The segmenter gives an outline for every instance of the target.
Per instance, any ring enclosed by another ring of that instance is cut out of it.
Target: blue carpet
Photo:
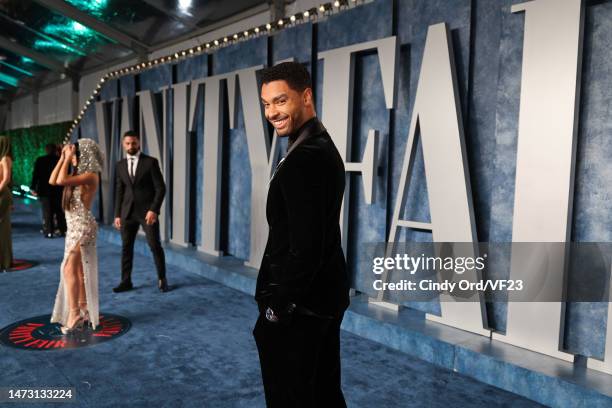
[[[168,278],[173,290],[165,295],[157,292],[154,264],[151,258],[136,255],[133,278],[136,290],[116,295],[110,289],[119,282],[120,247],[114,245],[98,243],[101,311],[126,316],[134,325],[127,334],[112,341],[88,348],[47,352],[36,352],[0,347],[0,387],[76,387],[78,407],[264,407],[264,401],[256,348],[251,333],[258,312],[251,297],[181,269],[169,268]],[[534,402],[342,331],[343,388],[349,407],[528,407],[541,406]],[[40,235],[38,215],[18,205],[13,217],[14,255],[18,258],[36,261],[38,265],[26,271],[0,274],[0,328],[28,317],[50,313],[59,279],[59,265],[63,251],[63,239],[46,240]],[[26,407],[43,406],[36,404],[22,404]],[[19,404],[5,404],[15,408]]]

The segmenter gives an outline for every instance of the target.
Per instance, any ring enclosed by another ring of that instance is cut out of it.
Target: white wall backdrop
[[[15,100],[11,105],[9,122],[7,128],[12,129],[34,126],[35,116],[33,99],[32,95],[29,95]]]
[[[71,120],[74,116],[72,98],[72,86],[71,82],[65,82],[57,86],[44,90],[39,93],[38,106],[38,125],[44,125],[67,121]]]

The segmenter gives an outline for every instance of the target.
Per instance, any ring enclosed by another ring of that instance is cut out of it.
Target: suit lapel
[[[138,162],[135,175],[133,184],[136,185],[139,180],[142,176],[146,162],[147,158],[143,153],[141,153]]]
[[[268,183],[268,187],[276,175],[291,152],[295,149],[301,144],[308,141],[309,139],[326,131],[326,129],[319,120],[315,118],[311,123],[307,125],[301,130],[299,135],[288,150],[285,156],[281,158],[274,171]]]
[[[276,167],[268,183],[268,187],[272,182],[272,181],[281,167],[285,160],[285,157],[281,158]]]
[[[126,180],[130,181],[129,172],[128,170],[127,159],[123,158],[119,163],[119,170],[125,173]]]

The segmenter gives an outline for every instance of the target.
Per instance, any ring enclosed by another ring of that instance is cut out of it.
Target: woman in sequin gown
[[[64,186],[63,204],[68,228],[65,243],[64,257],[60,269],[60,282],[51,319],[51,323],[61,323],[64,335],[90,323],[94,330],[99,323],[98,284],[98,266],[96,249],[97,223],[90,209],[98,188],[99,176],[103,163],[102,155],[98,145],[92,139],[80,139],[76,144],[68,145],[63,148],[61,157],[50,178],[50,184]],[[69,173],[70,164],[72,164],[73,172]]]

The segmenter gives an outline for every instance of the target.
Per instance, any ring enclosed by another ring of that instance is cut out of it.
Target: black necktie
[[[130,158],[130,169],[129,173],[130,179],[133,184],[134,181],[134,176],[135,178],[134,171],[134,158]]]

